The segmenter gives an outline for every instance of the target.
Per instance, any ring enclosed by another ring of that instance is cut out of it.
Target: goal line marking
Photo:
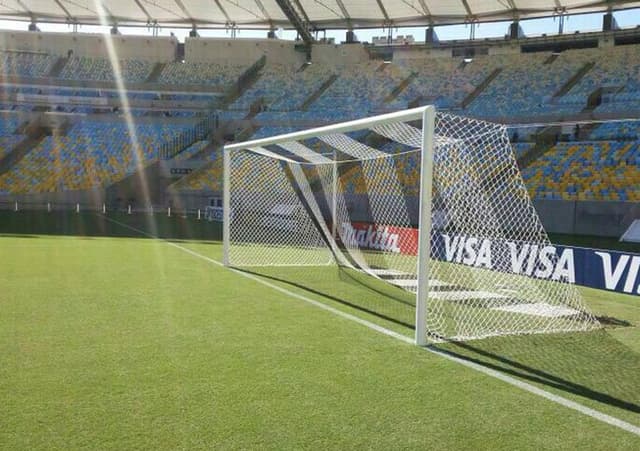
[[[528,392],[588,416],[594,419],[634,434],[640,437],[640,427],[550,392],[500,372],[449,354],[443,351],[426,346],[421,349],[444,358]],[[103,215],[106,220],[146,236],[163,242],[192,256],[228,270],[236,274],[266,286],[286,295],[305,302],[343,318],[362,325],[368,328],[401,341],[408,344],[415,345],[414,340],[411,338],[356,316],[340,310],[300,294],[296,293],[274,284],[259,277],[236,269],[224,266],[221,262],[175,243],[155,236],[146,232]]]

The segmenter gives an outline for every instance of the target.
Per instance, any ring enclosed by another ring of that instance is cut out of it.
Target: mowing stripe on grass
[[[452,355],[444,351],[427,346],[422,349],[479,372],[502,381],[508,384],[543,398],[576,411],[599,421],[616,427],[636,435],[640,437],[640,427],[550,392],[497,371]],[[265,280],[257,276],[243,272],[233,268],[225,268],[241,276],[249,279],[289,296],[303,301],[348,320],[355,322],[371,329],[409,344],[414,344],[413,339],[366,320],[342,311],[307,297],[288,290]],[[146,232],[113,219],[104,216],[106,220],[151,238],[163,241],[169,245],[195,257],[224,268],[225,266],[220,262],[197,252],[166,240],[161,239]]]

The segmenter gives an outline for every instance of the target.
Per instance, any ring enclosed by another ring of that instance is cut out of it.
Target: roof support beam
[[[257,5],[264,17],[268,19],[272,29],[276,28],[272,25],[272,20],[268,13],[268,12],[260,0],[255,0],[256,5]]]
[[[106,14],[107,16],[108,21],[114,24],[116,22],[114,14],[112,13],[110,9],[107,8],[107,7],[102,0],[100,3],[102,8]]]
[[[66,17],[70,20],[72,19],[71,15],[65,6],[58,0],[54,0],[57,6],[65,13]]]
[[[385,19],[386,22],[390,24],[391,22],[391,21],[385,7],[384,6],[382,2],[382,0],[376,0],[376,2]]]
[[[219,0],[214,0],[216,4],[219,9],[223,14],[225,16],[227,23],[231,24],[233,22],[230,18],[226,11],[222,6]]]
[[[514,16],[514,19],[517,18],[518,14],[518,8],[514,0],[506,0],[507,5],[510,7],[512,12]]]
[[[192,16],[185,6],[181,0],[174,0],[174,1],[176,4],[185,15],[186,18],[193,19]]]
[[[294,4],[297,6],[298,10],[302,15],[305,21],[310,24],[312,22],[311,21],[307,14],[305,10],[302,6],[299,0],[293,0]]]
[[[471,20],[474,18],[474,15],[467,1],[468,0],[461,0],[461,2],[463,5],[466,11],[470,21]]]
[[[268,38],[275,38],[275,31],[277,27],[275,26],[272,18],[269,14],[269,13],[264,6],[261,0],[255,0],[255,2],[258,7],[266,19],[268,20],[270,29],[268,33]]]
[[[33,12],[20,0],[16,0],[16,2],[19,6],[23,8],[23,9],[32,19],[33,21],[35,18]]]
[[[419,3],[424,12],[425,16],[431,16],[431,13],[429,8],[426,4],[424,0],[419,0]]]
[[[313,37],[308,27],[309,23],[303,19],[295,8],[290,1],[286,0],[276,0],[276,2],[281,9],[285,15],[296,29],[298,33],[303,40],[307,45],[311,45],[314,41]]]
[[[335,0],[338,5],[343,15],[347,22],[348,27],[351,31],[352,28],[351,19],[349,14],[342,0]]]
[[[147,18],[147,19],[149,23],[152,19],[150,15],[146,9],[141,3],[140,0],[134,0],[135,3],[138,7],[145,15]]]

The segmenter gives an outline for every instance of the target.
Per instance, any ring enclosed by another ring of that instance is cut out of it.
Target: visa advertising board
[[[640,254],[555,245],[543,246],[516,241],[483,239],[452,234],[436,233],[432,236],[431,245],[433,258],[454,263],[523,275],[546,280],[566,281],[589,287],[636,295],[640,295]],[[416,255],[418,248],[418,229],[355,222],[341,224],[341,236],[346,245],[407,255]]]

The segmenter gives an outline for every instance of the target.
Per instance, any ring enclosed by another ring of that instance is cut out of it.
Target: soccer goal
[[[583,331],[599,327],[573,285],[572,259],[552,246],[531,202],[517,166],[504,126],[442,113],[429,106],[294,133],[225,146],[224,151],[223,236],[225,265],[236,267],[276,265],[317,268],[329,264],[373,278],[395,289],[415,294],[415,340],[421,346],[432,340],[467,340],[499,335]]]

